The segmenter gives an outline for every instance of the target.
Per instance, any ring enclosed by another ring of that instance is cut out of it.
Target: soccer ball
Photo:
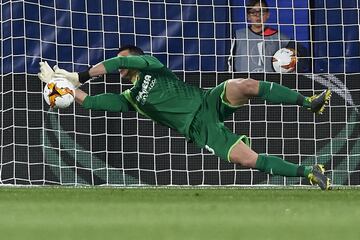
[[[297,62],[296,52],[294,49],[288,48],[281,48],[273,55],[272,62],[273,67],[276,72],[283,73],[287,73],[295,71],[296,66]]]
[[[47,104],[52,108],[65,108],[69,106],[73,103],[74,99],[74,91],[75,89],[73,85],[65,79],[61,78],[55,78],[57,79],[52,79],[50,82],[45,85],[43,92],[43,96]]]

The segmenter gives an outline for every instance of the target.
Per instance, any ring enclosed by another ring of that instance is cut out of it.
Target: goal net
[[[249,135],[254,151],[280,156],[293,163],[311,165],[318,163],[324,164],[333,183],[337,185],[360,185],[359,105],[360,101],[359,4],[358,0],[336,1],[325,0],[315,1],[297,1],[267,0],[269,16],[266,23],[278,43],[278,48],[291,45],[297,51],[302,53],[298,61],[305,64],[295,72],[288,74],[278,74],[266,66],[266,61],[271,57],[261,44],[258,53],[250,52],[240,53],[241,48],[248,48],[251,31],[244,0],[173,0],[169,1],[85,0],[72,1],[68,0],[2,0],[0,4],[1,31],[0,134],[0,183],[5,184],[38,185],[117,185],[121,186],[154,185],[308,185],[305,179],[272,176],[225,162],[204,149],[199,149],[173,130],[161,126],[134,112],[118,113],[85,110],[76,104],[62,110],[50,110],[42,96],[43,85],[37,77],[40,61],[47,61],[50,66],[56,65],[69,71],[83,71],[90,66],[116,55],[120,45],[131,44],[139,46],[147,53],[155,56],[177,74],[182,81],[204,88],[211,88],[230,78],[251,77],[260,80],[276,82],[309,96],[329,87],[333,92],[331,103],[323,115],[316,116],[296,106],[275,105],[255,99],[239,109],[225,124],[236,133]],[[118,93],[130,88],[132,84],[120,79],[119,75],[112,74],[83,85],[82,89],[92,95],[106,92]],[[245,57],[246,69],[236,69],[236,58]],[[260,67],[254,71],[249,67],[255,58]],[[247,29],[245,38],[238,34],[240,29]],[[258,34],[266,45],[269,36]],[[255,17],[262,13],[250,13]]]

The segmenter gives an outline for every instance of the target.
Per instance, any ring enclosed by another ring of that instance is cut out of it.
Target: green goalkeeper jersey
[[[148,55],[142,55],[140,56],[121,56],[110,59],[103,62],[106,69],[107,73],[115,72],[119,69],[137,69],[139,73],[133,87],[119,95],[109,94],[103,94],[91,97],[87,96],[82,106],[88,109],[93,109],[113,111],[121,111],[123,112],[135,109],[138,112],[148,117],[161,124],[176,130],[189,139],[189,127],[197,111],[201,105],[206,91],[194,86],[189,85],[178,79],[178,77],[162,64],[159,60],[152,56]]]

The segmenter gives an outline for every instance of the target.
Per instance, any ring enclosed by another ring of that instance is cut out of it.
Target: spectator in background
[[[232,42],[231,51],[228,61],[230,71],[241,72],[274,72],[272,65],[272,57],[277,50],[285,47],[296,49],[299,62],[297,63],[297,72],[306,72],[310,70],[306,60],[301,58],[306,55],[306,49],[297,44],[296,48],[295,47],[295,43],[283,34],[281,34],[275,29],[265,26],[266,23],[270,16],[267,2],[264,0],[249,0],[246,6],[247,19],[249,23],[249,27],[236,30],[235,34],[235,38]]]

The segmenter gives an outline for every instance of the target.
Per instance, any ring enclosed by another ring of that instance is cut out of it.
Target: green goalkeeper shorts
[[[191,124],[189,134],[192,141],[196,143],[200,148],[205,148],[212,153],[225,160],[230,161],[230,153],[232,149],[239,141],[242,141],[249,146],[249,140],[247,136],[235,134],[226,127],[224,125],[223,121],[228,117],[234,113],[239,106],[232,106],[224,100],[224,96],[226,87],[226,82],[223,83],[212,89],[206,92],[202,105],[195,116],[193,121]]]

